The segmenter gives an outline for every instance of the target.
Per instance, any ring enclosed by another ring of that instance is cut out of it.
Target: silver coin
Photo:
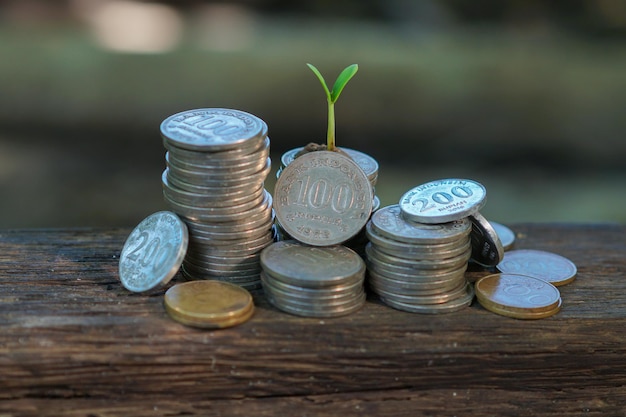
[[[491,225],[478,211],[469,217],[472,223],[472,231],[470,235],[472,244],[472,260],[481,265],[490,267],[495,266],[501,261],[504,255],[504,248],[495,230]]]
[[[205,221],[214,221],[216,222],[233,220],[237,218],[242,219],[248,216],[250,211],[260,209],[265,206],[269,206],[271,200],[271,196],[267,191],[263,190],[264,191],[252,200],[243,203],[236,206],[226,207],[200,207],[188,205],[172,200],[165,194],[165,201],[172,211],[186,218],[193,219],[197,219]]]
[[[324,306],[318,307],[314,304],[307,306],[300,305],[287,302],[275,298],[272,292],[265,292],[266,297],[270,303],[280,310],[298,316],[323,318],[338,317],[354,313],[362,308],[366,299],[366,295],[363,291],[352,303],[339,307],[332,307]]]
[[[200,223],[189,220],[186,222],[191,236],[195,233],[203,234],[208,233],[223,233],[245,231],[253,229],[261,228],[268,224],[273,224],[274,220],[273,208],[269,207],[264,210],[256,212],[245,218],[238,221],[234,221],[211,223]]]
[[[265,179],[271,170],[271,160],[268,158],[258,170],[242,172],[238,175],[229,174],[225,175],[209,175],[205,172],[190,171],[181,169],[172,165],[166,161],[169,169],[169,176],[189,184],[193,184],[208,187],[227,187],[236,186],[244,184],[252,184],[257,183],[260,178]]]
[[[174,213],[163,211],[152,214],[139,223],[127,238],[120,255],[119,264],[119,274],[122,285],[127,289],[134,292],[144,292],[169,282],[179,269],[185,255],[188,244],[188,232],[185,223]]]
[[[491,225],[496,232],[502,244],[504,250],[506,251],[512,248],[514,244],[516,237],[514,232],[508,227],[498,222],[490,221]]]
[[[456,287],[452,288],[440,293],[430,294],[412,294],[405,292],[398,292],[385,290],[379,288],[377,291],[377,295],[386,299],[402,303],[418,305],[424,305],[426,306],[447,303],[451,302],[466,295],[470,284],[462,281],[458,283]]]
[[[443,223],[461,219],[477,212],[483,207],[486,201],[486,191],[483,185],[475,181],[466,179],[442,179],[423,184],[408,191],[400,199],[399,205],[405,218],[412,221],[431,224],[436,223]]]
[[[325,287],[353,282],[354,278],[364,275],[365,265],[360,256],[350,249],[341,245],[322,247],[308,246],[295,241],[281,241],[273,244],[264,249],[261,254],[261,263],[266,273],[285,282],[309,288]]]
[[[282,174],[276,182],[274,195],[275,199],[274,207],[278,220],[285,231],[297,241],[316,246],[328,246],[345,242],[358,233],[368,221],[372,209],[373,197],[371,185],[360,168],[349,158],[335,152],[325,151],[318,151],[306,154],[298,158],[283,170]]]
[[[304,297],[314,297],[320,294],[326,294],[330,296],[335,296],[340,297],[352,295],[361,290],[365,279],[364,274],[353,282],[344,283],[327,287],[313,288],[304,287],[287,283],[267,273],[267,271],[263,271],[261,274],[261,278],[271,282],[272,286],[287,292],[294,294],[298,294]]]
[[[474,291],[471,285],[468,285],[466,289],[466,293],[461,297],[451,301],[439,304],[427,305],[412,304],[395,301],[379,296],[384,303],[391,307],[401,311],[425,314],[440,314],[456,312],[465,308],[471,304],[474,298]]]
[[[231,161],[220,159],[213,161],[206,161],[201,163],[193,162],[186,160],[180,159],[170,152],[166,152],[165,158],[168,163],[180,169],[195,172],[206,173],[207,175],[214,174],[222,174],[237,175],[240,171],[249,172],[255,172],[264,167],[265,162],[269,157],[269,148],[260,153],[251,155],[245,159],[241,158],[238,160]]]
[[[469,261],[471,254],[470,248],[464,253],[450,258],[433,260],[425,259],[421,259],[416,257],[410,258],[402,258],[397,256],[389,255],[381,251],[373,245],[369,246],[367,254],[369,259],[373,261],[379,261],[394,265],[407,267],[417,269],[433,270],[450,269],[455,269],[465,264]]]
[[[371,288],[376,292],[380,289],[400,294],[415,294],[426,295],[441,294],[456,288],[462,283],[468,282],[463,275],[459,275],[453,279],[448,279],[444,281],[426,280],[416,281],[406,280],[403,278],[398,280],[386,275],[380,274],[372,269],[369,269],[367,276],[367,281]]]
[[[249,192],[263,186],[265,177],[259,176],[251,176],[248,182],[244,182],[238,185],[230,185],[226,187],[222,185],[213,186],[204,184],[202,181],[190,182],[183,179],[182,180],[171,174],[169,168],[166,168],[165,173],[168,184],[174,188],[189,192],[215,196],[218,200],[220,197],[228,199],[232,195]]]
[[[307,289],[310,291],[303,291],[286,289],[278,285],[274,285],[275,282],[280,282],[268,276],[264,273],[260,274],[263,287],[274,294],[278,298],[282,300],[309,305],[313,304],[331,306],[340,306],[344,304],[354,302],[355,297],[358,297],[364,289],[362,280],[359,287],[355,287],[351,292],[337,293],[339,292],[326,291],[323,289]]]
[[[248,150],[247,148],[236,148],[231,151],[215,152],[205,152],[191,151],[166,145],[167,152],[170,156],[170,158],[181,164],[193,166],[204,166],[227,167],[232,164],[241,164],[252,163],[252,161],[263,160],[269,156],[270,146],[269,138],[266,137],[256,145]]]
[[[216,108],[207,108],[184,111],[173,115],[165,119],[160,126],[161,133],[164,139],[178,147],[186,149],[203,151],[210,150],[214,151],[231,149],[242,146],[247,142],[267,135],[267,126],[260,118],[239,110]]]
[[[565,257],[554,253],[538,250],[520,249],[506,252],[502,261],[497,265],[497,269],[504,273],[520,274],[537,278],[550,283],[556,286],[561,286],[570,283],[575,279],[577,272],[577,267],[572,261]]]
[[[402,216],[402,212],[398,204],[381,208],[372,215],[370,220],[372,229],[379,235],[406,243],[425,244],[439,244],[448,242],[457,241],[464,236],[469,235],[472,227],[471,223],[466,217],[455,221],[438,224],[427,224],[408,221]]]
[[[362,152],[348,148],[339,148],[348,154],[364,172],[369,179],[373,178],[377,178],[379,166],[376,160],[370,156]],[[285,152],[281,157],[282,169],[294,161],[295,157],[304,147],[298,147]]]

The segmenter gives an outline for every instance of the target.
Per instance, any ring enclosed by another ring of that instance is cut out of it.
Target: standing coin
[[[171,212],[164,211],[153,214],[144,219],[129,235],[121,252],[119,263],[119,271],[120,279],[124,287],[133,292],[142,292],[150,290],[160,285],[166,284],[177,272],[184,258],[188,244],[188,233],[186,225],[178,216]]]
[[[443,223],[461,219],[477,212],[483,207],[486,201],[486,191],[483,185],[472,180],[464,179],[444,179],[434,181],[415,187],[404,194],[400,200],[399,204],[403,214],[408,220],[424,223]]]
[[[497,265],[504,256],[504,249],[498,235],[495,230],[491,225],[480,213],[477,212],[469,217],[472,223],[472,231],[470,235],[472,244],[472,260],[481,265],[489,267]]]
[[[373,201],[373,194],[371,185],[361,168],[349,158],[336,152],[326,151],[316,151],[298,157],[283,170],[275,185],[274,199],[276,216],[282,228],[293,238],[301,242],[316,246],[328,246],[344,242],[357,234],[366,224],[371,213]]]
[[[491,225],[496,232],[502,244],[504,250],[506,251],[512,248],[514,244],[516,237],[514,232],[508,227],[500,223],[490,221]]]
[[[521,274],[530,276],[544,280],[556,286],[561,286],[570,283],[575,279],[577,272],[576,264],[564,257],[553,253],[537,250],[513,250],[506,253],[503,260],[497,265],[497,269],[502,272]]]

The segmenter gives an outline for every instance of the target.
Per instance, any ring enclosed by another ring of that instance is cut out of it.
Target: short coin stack
[[[165,145],[167,167],[162,176],[163,193],[169,208],[183,218],[189,229],[189,246],[182,267],[184,275],[191,279],[213,279],[231,282],[247,289],[261,288],[259,259],[261,250],[273,242],[273,215],[271,195],[264,189],[264,182],[270,170],[269,143],[266,123],[253,115],[237,110],[211,108],[186,111],[170,116],[161,123],[161,132]]]
[[[374,213],[366,227],[368,237],[370,241],[366,248],[369,287],[388,305],[397,309],[410,312],[432,314],[457,311],[471,304],[474,295],[471,285],[465,280],[465,273],[471,253],[470,234],[473,225],[466,217],[441,224],[428,224],[409,221],[403,215],[399,205],[392,205],[380,209]]]
[[[359,309],[365,301],[366,296],[363,286],[366,267],[360,256],[350,249],[341,245],[322,247],[311,247],[293,240],[277,242],[263,250],[260,258],[263,269],[261,276],[266,297],[275,307],[291,314],[308,317],[333,317],[349,314]]]
[[[372,187],[373,199],[372,212],[375,212],[380,206],[380,199],[375,193],[375,188],[378,178],[379,166],[376,160],[367,154],[350,148],[339,148],[346,154],[363,170]],[[344,244],[354,250],[362,256],[364,256],[364,248],[367,242],[367,238],[365,234],[365,229],[362,229],[359,233]],[[285,152],[281,157],[281,165],[276,174],[278,179],[285,167],[292,163],[298,154],[304,150],[304,147],[297,147]],[[284,239],[292,238],[278,225],[279,232]]]

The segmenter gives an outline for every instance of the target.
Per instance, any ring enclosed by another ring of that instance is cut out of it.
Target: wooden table
[[[9,230],[0,232],[0,416],[149,416],[158,415],[281,416],[539,416],[626,416],[626,225],[520,224],[511,226],[517,233],[516,247],[553,251],[570,259],[579,266],[577,280],[561,289],[564,307],[558,315],[537,321],[516,320],[492,314],[475,303],[460,312],[434,316],[405,313],[385,306],[372,295],[359,313],[332,319],[298,318],[273,309],[260,294],[254,298],[258,308],[252,320],[235,328],[213,331],[189,328],[172,321],[163,309],[163,290],[151,295],[132,294],[121,287],[117,272],[119,251],[131,230]],[[467,274],[472,281],[488,272],[477,270]]]

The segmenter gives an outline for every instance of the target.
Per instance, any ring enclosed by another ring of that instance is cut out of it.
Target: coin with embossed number
[[[497,266],[498,270],[505,273],[513,273],[526,275],[541,279],[550,283],[556,286],[561,286],[570,283],[575,279],[577,272],[576,266],[572,261],[560,255],[545,251],[524,249],[510,251],[505,253],[504,258]]]
[[[188,242],[188,232],[185,224],[175,213],[163,211],[152,214],[139,223],[127,238],[120,255],[119,266],[119,276],[124,287],[133,292],[144,292],[169,282],[179,269],[186,253]]]
[[[264,141],[267,133],[267,126],[262,120],[248,113],[238,110],[218,108],[208,108],[184,111],[173,115],[165,119],[160,127],[164,140],[180,148],[201,151],[209,149],[213,151],[222,150],[228,150],[244,146],[247,142]]]
[[[286,233],[298,241],[315,246],[328,246],[344,242],[357,234],[366,224],[371,214],[373,201],[372,187],[362,169],[351,159],[338,153],[329,151],[316,151],[298,157],[283,170],[275,185],[274,200],[274,207],[278,221]]]
[[[404,194],[401,198],[399,204],[403,214],[408,220],[424,223],[443,223],[461,219],[477,212],[483,207],[486,201],[486,191],[483,185],[475,181],[467,179],[443,179],[426,183],[413,188]]]

